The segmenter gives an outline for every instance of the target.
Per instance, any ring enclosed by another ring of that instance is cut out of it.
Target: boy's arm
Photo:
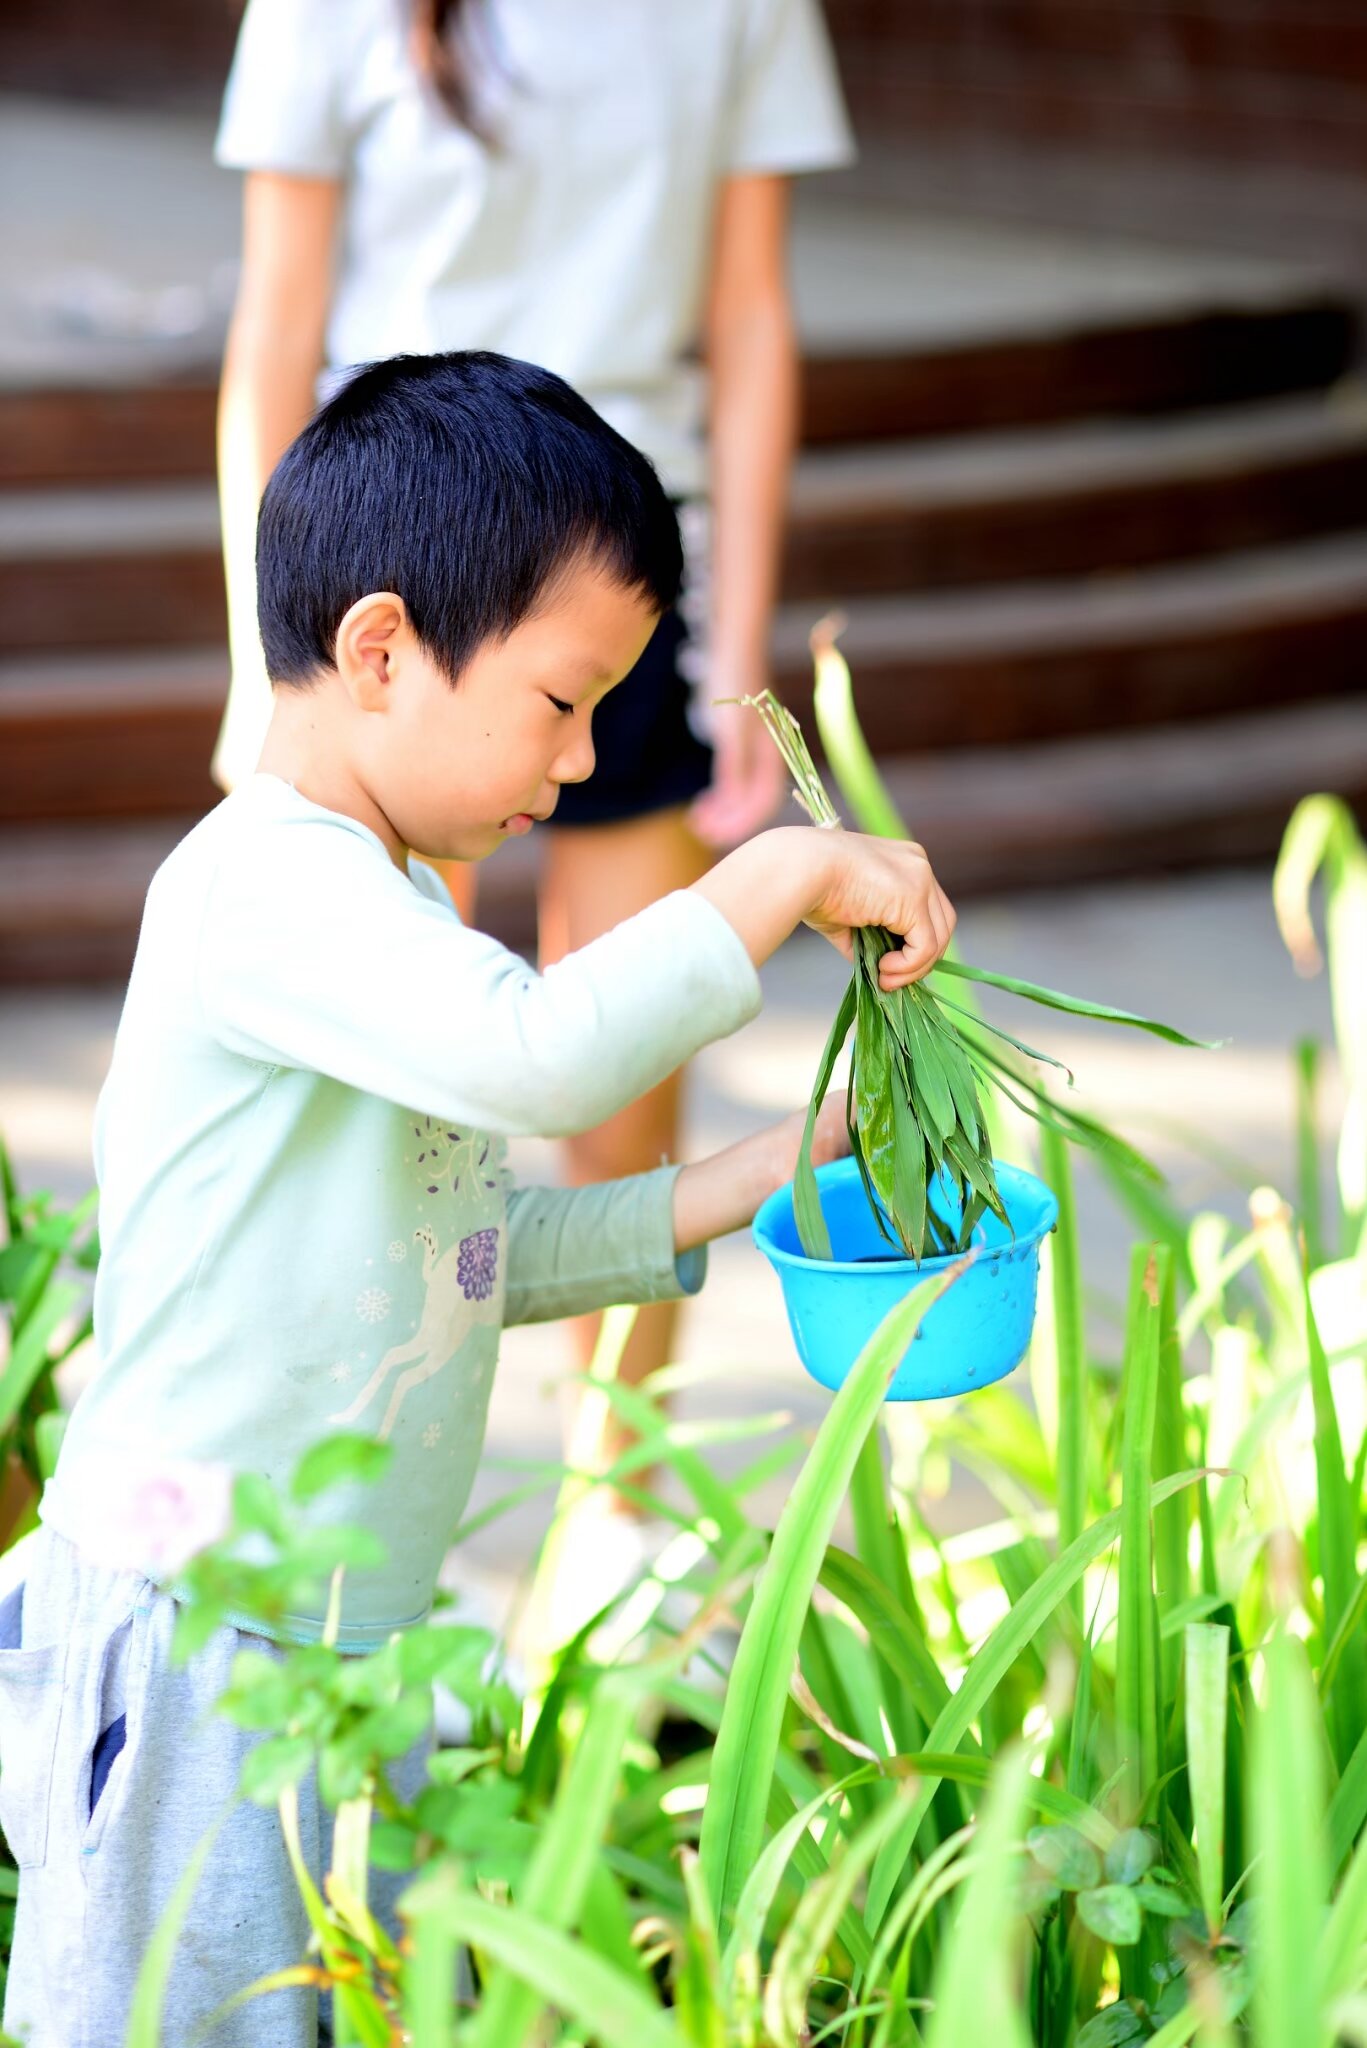
[[[616,1303],[643,1304],[695,1294],[704,1282],[707,1264],[705,1248],[676,1249],[674,1188],[684,1169],[667,1165],[648,1173],[573,1189],[532,1186],[512,1189],[508,1197],[508,1248],[504,1326],[545,1321],[594,1312]]]
[[[806,1114],[799,1112],[699,1162],[572,1190],[532,1187],[512,1190],[509,1196],[509,1251],[505,1324],[533,1322],[594,1311],[615,1303],[644,1303],[697,1293],[706,1277],[706,1246],[711,1239],[748,1226],[763,1200],[793,1177]],[[848,1149],[843,1094],[824,1105],[814,1138],[813,1157],[819,1165]]]
[[[231,835],[213,878],[197,931],[197,986],[205,1025],[222,1046],[260,1064],[312,1069],[371,1095],[490,1131],[557,1136],[592,1127],[663,1079],[708,1042],[738,1029],[761,1005],[756,968],[804,918],[849,956],[852,926],[881,926],[906,937],[880,961],[881,985],[891,989],[927,971],[947,946],[954,919],[920,847],[803,826],[766,832],[726,857],[693,888],[673,893],[539,974],[496,940],[466,928],[391,863],[367,831],[308,808],[280,813],[262,830]],[[253,788],[257,807],[299,803],[265,776]]]

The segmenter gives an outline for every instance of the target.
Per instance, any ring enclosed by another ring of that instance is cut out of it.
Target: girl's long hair
[[[454,119],[478,133],[483,131],[473,104],[465,39],[460,32],[467,24],[460,19],[466,11],[463,0],[412,0],[414,49],[417,65]]]

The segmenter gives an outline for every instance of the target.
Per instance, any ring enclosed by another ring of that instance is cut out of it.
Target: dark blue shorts
[[[712,749],[693,733],[687,719],[691,688],[677,665],[688,632],[676,611],[663,616],[638,663],[608,695],[593,716],[596,769],[586,783],[563,786],[552,822],[554,828],[614,823],[691,802],[711,781]]]

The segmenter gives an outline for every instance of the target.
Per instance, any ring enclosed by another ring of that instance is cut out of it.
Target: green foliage
[[[981,2041],[993,2048],[1305,2048],[1367,2038],[1367,1708],[1364,1704],[1367,1291],[1350,1202],[1302,1237],[1287,1206],[1260,1190],[1246,1239],[1218,1217],[1170,1217],[1134,1250],[1126,1328],[1114,1349],[1088,1329],[1062,1141],[1043,1154],[1062,1194],[1049,1315],[1025,1382],[893,1417],[881,1404],[888,1371],[940,1283],[924,1283],[892,1312],[808,1444],[787,1431],[726,1480],[660,1406],[663,1387],[599,1389],[642,1436],[615,1480],[661,1461],[685,1490],[697,1561],[679,1585],[694,1614],[683,1635],[657,1603],[616,1662],[598,1661],[591,1631],[552,1651],[527,1710],[511,1695],[487,1632],[434,1622],[357,1659],[324,1642],[238,1661],[222,1711],[258,1734],[243,1795],[277,1806],[313,1934],[312,1952],[275,1980],[333,1985],[339,2040],[436,2048],[934,2048]],[[321,1520],[330,1489],[376,1476],[384,1454],[362,1439],[337,1438],[311,1451],[284,1498],[255,1480],[238,1483],[232,1529],[186,1571],[186,1650],[230,1612],[271,1624],[336,1592],[339,1573],[373,1554],[364,1533]],[[999,1503],[1000,1520],[938,1544],[925,1534],[921,1493],[952,1462],[971,1472]],[[427,1728],[434,1679],[465,1701],[472,1725],[462,1747],[437,1753],[411,1805],[395,1790],[393,1764]],[[337,1814],[335,1864],[320,1889],[298,1846],[297,1785],[313,1770]],[[742,1633],[724,1699],[695,1685],[688,1659],[707,1630],[734,1616]],[[132,2040],[150,2048],[185,1889],[146,1958]],[[366,1907],[366,1862],[410,1874],[399,1942]],[[755,1519],[755,1484],[803,1458],[773,1534]],[[1334,858],[1351,877],[1357,855],[1337,822]],[[666,1741],[659,1709],[692,1717]]]
[[[69,1209],[58,1208],[47,1193],[22,1196],[6,1149],[0,1141],[0,1211],[4,1217],[0,1251],[0,1473],[5,1481],[0,1499],[0,1548],[15,1540],[34,1523],[37,1495],[55,1463],[63,1422],[54,1381],[55,1370],[90,1336],[89,1279],[98,1258],[93,1192]]]

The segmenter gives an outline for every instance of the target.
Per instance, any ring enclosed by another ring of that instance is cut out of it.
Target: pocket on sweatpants
[[[43,1648],[0,1650],[0,1828],[18,1867],[40,1866],[46,1858],[56,1745],[62,1705],[66,1644],[57,1644]]]

